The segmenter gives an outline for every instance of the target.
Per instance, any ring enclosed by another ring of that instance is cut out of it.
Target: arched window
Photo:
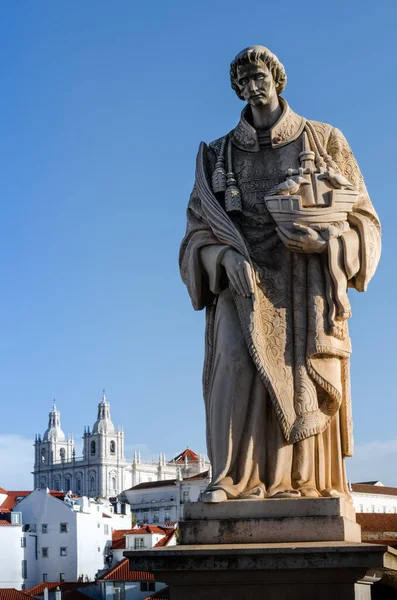
[[[41,462],[43,462],[43,464],[46,460],[46,450],[47,449],[43,448],[41,450]]]
[[[71,481],[70,476],[65,476],[65,491],[71,491]]]
[[[91,474],[89,481],[89,488],[90,492],[95,492],[95,477],[92,475]]]
[[[93,439],[93,441],[91,441],[91,455],[95,455],[96,451],[96,443]]]
[[[54,483],[54,490],[59,491],[60,491],[60,480],[58,476],[56,478],[55,476]]]
[[[62,461],[65,460],[65,449],[63,448],[61,448],[59,452],[60,453],[60,457]]]
[[[116,446],[114,441],[112,441],[114,440],[110,441],[110,454],[115,454],[116,450]]]
[[[46,479],[45,477],[41,477],[40,482],[40,487],[41,489],[45,489],[46,487]]]
[[[116,484],[117,480],[115,475],[113,473],[110,477],[110,484],[111,490],[116,490]]]

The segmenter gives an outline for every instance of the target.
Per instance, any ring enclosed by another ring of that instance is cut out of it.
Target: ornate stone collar
[[[283,111],[279,119],[270,130],[270,140],[273,148],[284,146],[298,138],[302,132],[305,124],[305,119],[291,110],[285,99],[280,97],[280,101]],[[240,120],[236,128],[230,133],[230,137],[234,145],[245,151],[255,152],[260,150],[259,142],[256,130],[247,121],[246,116],[248,105],[242,111]]]

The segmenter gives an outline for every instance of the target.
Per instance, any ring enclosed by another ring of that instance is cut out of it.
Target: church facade
[[[60,413],[55,404],[49,414],[49,424],[43,436],[37,435],[34,443],[35,455],[33,475],[35,488],[69,491],[75,494],[93,497],[99,496],[107,498],[115,496],[140,483],[193,476],[209,469],[209,462],[188,449],[168,462],[164,454],[160,454],[158,461],[146,462],[141,460],[139,452],[135,452],[131,460],[126,459],[124,453],[124,431],[120,428],[116,430],[110,418],[110,405],[104,393],[98,407],[97,419],[91,431],[89,427],[85,428],[83,439],[83,456],[76,457],[74,441],[71,436],[66,437],[61,428]]]

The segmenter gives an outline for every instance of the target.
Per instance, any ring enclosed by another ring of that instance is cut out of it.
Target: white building
[[[141,461],[140,452],[135,452],[132,460],[126,460],[124,454],[124,433],[122,429],[115,429],[110,417],[110,406],[104,393],[98,407],[97,419],[91,431],[89,427],[85,428],[83,439],[83,456],[76,457],[73,438],[65,435],[61,428],[60,413],[54,404],[49,416],[48,427],[43,436],[37,434],[35,439],[34,488],[47,488],[72,492],[80,495],[110,497],[115,496],[125,489],[143,482],[176,478],[179,471],[184,477],[199,473],[209,468],[209,463],[201,456],[188,449],[170,461],[166,460],[165,454],[160,454],[158,461],[147,462]]]
[[[176,531],[174,527],[163,528],[156,525],[144,525],[125,531],[113,531],[113,543],[111,549],[114,566],[106,572],[99,574],[97,579],[101,590],[101,600],[145,600],[149,594],[157,592],[166,588],[166,584],[155,580],[154,576],[151,572],[130,571],[129,562],[123,555],[124,551],[131,550],[139,552],[139,550],[176,545]]]
[[[86,497],[75,497],[46,489],[33,491],[16,502],[18,496],[12,493],[14,504],[11,510],[7,508],[7,497],[0,507],[0,511],[8,511],[9,525],[0,527],[0,547],[7,548],[6,556],[0,562],[0,581],[13,580],[17,589],[30,588],[44,581],[63,581],[94,580],[98,571],[104,569],[109,563],[110,548],[114,529],[127,529],[131,524],[131,516],[129,506],[121,503],[112,503],[103,499],[94,500]],[[7,516],[7,512],[2,512],[3,516]],[[18,521],[15,526],[12,521]]]
[[[180,476],[176,479],[142,483],[122,492],[119,496],[120,501],[129,503],[138,523],[157,524],[165,524],[171,522],[176,522],[183,520],[184,510],[184,504],[188,502],[195,502],[199,499],[201,492],[205,490],[210,481],[210,471],[207,471],[184,479]]]
[[[176,526],[166,527],[144,524],[146,525],[137,525],[133,528],[128,530],[114,530],[112,539],[111,552],[112,564],[118,563],[124,559],[124,551],[131,550],[137,551],[145,549],[150,549],[154,547],[172,546],[177,544],[176,535]]]
[[[353,502],[356,513],[397,513],[397,488],[385,486],[381,481],[373,481],[371,482],[366,482],[350,484]]]

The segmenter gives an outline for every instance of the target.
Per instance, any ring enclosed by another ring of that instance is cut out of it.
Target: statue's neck
[[[267,130],[272,128],[274,124],[278,121],[282,113],[282,109],[277,95],[276,94],[270,103],[264,106],[257,107],[251,106],[252,119],[252,123],[253,127],[257,130]]]

